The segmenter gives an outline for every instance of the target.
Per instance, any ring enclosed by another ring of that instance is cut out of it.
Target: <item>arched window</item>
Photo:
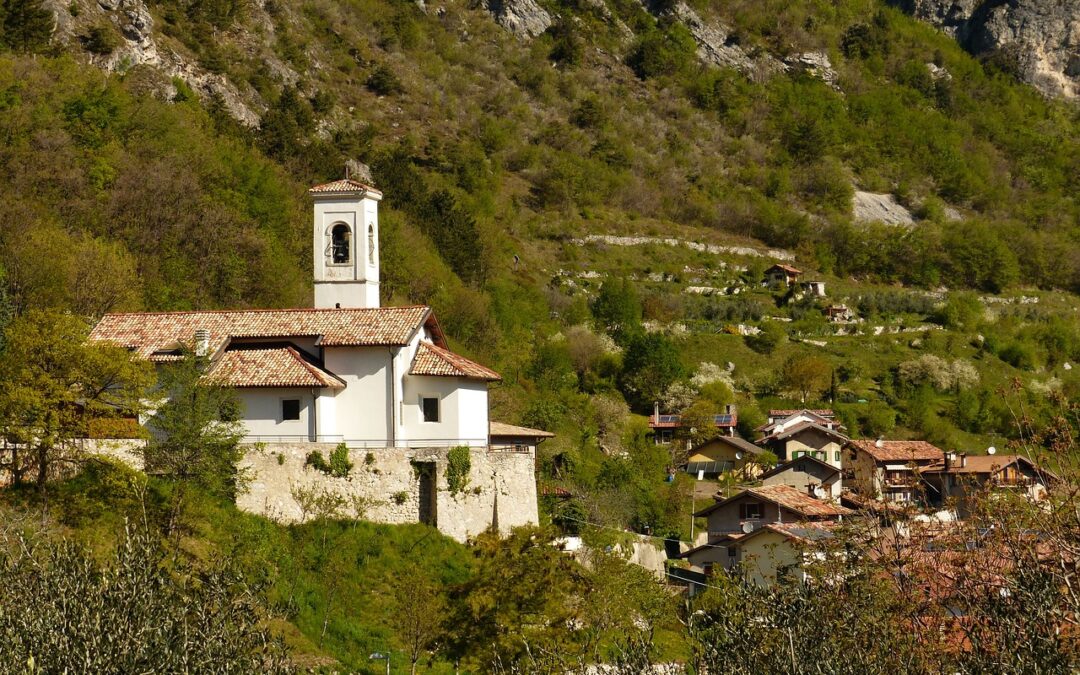
[[[373,224],[369,224],[367,233],[368,263],[373,266],[375,263],[375,251],[376,241],[375,232]]]
[[[351,255],[350,240],[350,228],[344,224],[336,224],[331,231],[331,246],[332,262],[336,264],[346,264],[350,262]]]

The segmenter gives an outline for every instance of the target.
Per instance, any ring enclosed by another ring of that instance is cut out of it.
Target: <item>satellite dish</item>
[[[822,486],[818,485],[813,488],[815,498],[822,499],[825,497],[825,492]]]
[[[751,533],[754,529],[753,523],[749,522],[744,522],[741,529],[743,533],[747,534]]]
[[[735,456],[736,460],[740,460],[744,457],[742,451],[736,451]]]
[[[987,454],[989,455],[993,455],[996,453],[996,449],[994,446],[990,446],[987,450]]]

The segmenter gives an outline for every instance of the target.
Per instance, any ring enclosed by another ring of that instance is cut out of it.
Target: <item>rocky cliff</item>
[[[1048,95],[1075,99],[1080,93],[1080,0],[897,0],[897,5],[917,18],[928,22],[955,36],[965,49],[978,56],[997,56],[1022,79]]]

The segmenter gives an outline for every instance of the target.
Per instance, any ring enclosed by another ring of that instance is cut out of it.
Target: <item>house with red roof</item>
[[[1039,466],[1027,456],[1014,454],[1008,455],[971,455],[964,453],[946,452],[941,461],[923,469],[923,473],[931,489],[927,490],[928,500],[934,504],[954,506],[961,518],[966,518],[970,514],[972,499],[979,493],[986,490],[1015,493],[1033,501],[1040,501],[1045,497],[1052,484],[1060,480],[1055,474]]]
[[[942,463],[944,459],[944,452],[927,441],[878,439],[874,440],[850,440],[844,450],[842,470],[851,478],[850,487],[862,497],[896,503],[908,503],[921,500],[928,486],[922,473],[930,467]]]

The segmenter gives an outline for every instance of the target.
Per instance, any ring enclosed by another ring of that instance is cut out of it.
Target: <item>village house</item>
[[[432,310],[426,306],[380,307],[378,212],[381,191],[349,178],[310,188],[313,204],[314,308],[286,309],[130,313],[104,315],[89,338],[114,342],[160,367],[181,359],[188,348],[207,360],[206,380],[234,389],[242,407],[243,442],[251,447],[244,465],[256,473],[249,492],[237,499],[241,507],[285,520],[302,518],[303,511],[289,491],[303,483],[322,490],[327,480],[309,468],[302,458],[344,444],[365,466],[375,465],[379,471],[334,489],[358,491],[380,503],[371,519],[389,522],[428,521],[460,539],[497,524],[503,528],[537,521],[533,460],[536,445],[551,433],[492,422],[489,418],[488,385],[501,379],[495,371],[453,352]],[[467,499],[449,499],[441,486],[451,448],[469,447],[476,484]]]
[[[685,472],[700,478],[714,478],[724,474],[739,472],[745,477],[750,477],[756,465],[755,460],[763,452],[761,448],[737,436],[726,436],[722,435],[709,440],[692,449],[686,463],[683,467]]]
[[[843,457],[843,470],[850,475],[850,487],[864,497],[897,503],[910,503],[920,499],[928,487],[921,473],[932,466],[943,462],[944,454],[940,449],[925,441],[880,440],[853,440],[848,442]]]
[[[809,522],[804,523],[775,523],[766,525],[734,542],[737,563],[746,580],[761,587],[769,586],[779,583],[802,583],[806,576],[806,565],[825,560],[825,552],[820,546],[835,538],[836,522]]]
[[[767,423],[758,429],[764,436],[756,443],[772,450],[782,462],[804,456],[810,456],[837,467],[841,466],[841,449],[848,439],[841,431],[845,428],[837,422],[831,410],[802,410],[770,410]]]
[[[654,413],[650,416],[648,424],[653,435],[654,442],[659,445],[673,442],[677,434],[683,427],[681,415],[675,414],[660,414],[659,403],[654,403]],[[730,436],[734,436],[738,421],[737,408],[730,404],[725,407],[725,412],[714,416],[714,425],[721,433]]]
[[[785,288],[793,286],[798,283],[798,278],[803,272],[791,266],[783,264],[776,264],[764,271],[764,278],[763,285],[772,288]]]
[[[824,313],[826,317],[830,322],[839,323],[852,321],[856,318],[854,312],[844,304],[834,304],[825,308]]]
[[[737,545],[743,538],[761,528],[773,524],[795,524],[813,522],[837,521],[853,513],[849,509],[810,495],[806,490],[782,484],[747,488],[735,495],[718,501],[710,506],[697,512],[693,516],[707,518],[707,542],[680,555],[694,567],[707,572],[717,569],[730,570],[740,561]]]
[[[841,470],[835,466],[809,455],[804,455],[781,464],[758,476],[763,485],[787,485],[807,492],[820,499],[839,501],[842,490]]]
[[[929,487],[927,491],[928,500],[935,505],[953,505],[961,519],[970,516],[971,499],[974,495],[985,490],[1006,491],[1021,495],[1033,501],[1039,501],[1045,497],[1051,483],[1059,480],[1055,474],[1041,468],[1023,455],[970,455],[962,453],[947,452],[941,461],[923,469],[922,473]]]

